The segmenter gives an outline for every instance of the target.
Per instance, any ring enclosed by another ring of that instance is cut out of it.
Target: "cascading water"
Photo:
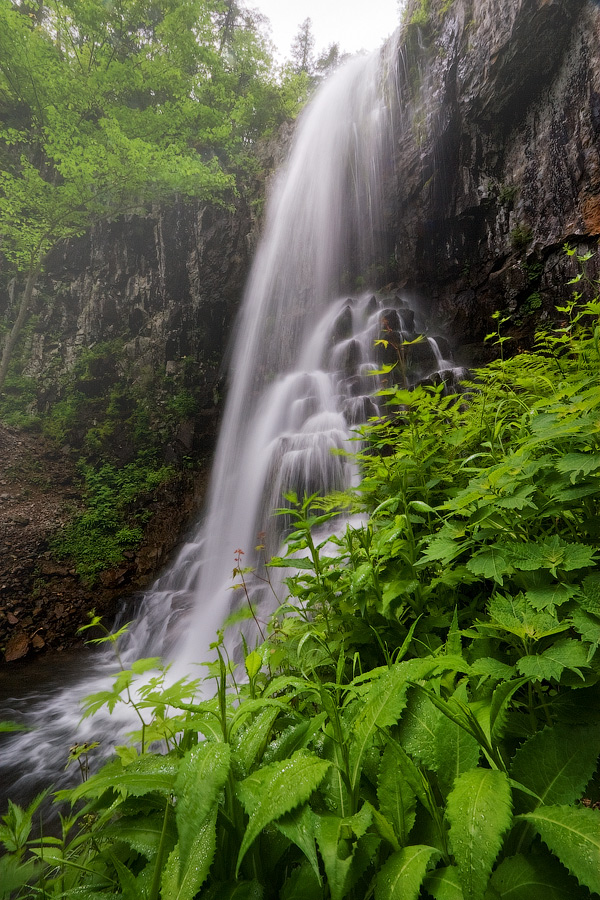
[[[278,178],[268,207],[265,232],[254,262],[238,322],[227,407],[218,447],[205,519],[173,565],[149,592],[123,649],[127,660],[158,654],[176,661],[177,675],[207,658],[210,643],[230,609],[232,577],[236,548],[245,550],[245,564],[258,565],[252,550],[258,542],[266,543],[268,552],[277,552],[281,533],[270,511],[282,505],[283,491],[324,492],[347,485],[354,476],[353,465],[331,450],[351,449],[352,426],[378,411],[372,396],[378,385],[369,372],[383,360],[374,342],[383,335],[414,338],[414,313],[397,297],[367,294],[347,300],[347,285],[370,277],[387,253],[381,243],[384,232],[384,189],[392,158],[390,98],[396,96],[387,71],[394,72],[394,47],[350,62],[319,91],[299,122],[288,165]],[[29,698],[29,719],[41,726],[41,733],[20,736],[3,749],[3,765],[47,778],[59,771],[76,733],[79,699],[101,689],[114,664],[112,657],[95,658],[93,675],[49,698]],[[424,376],[446,364],[437,343],[423,357]],[[87,719],[85,730],[77,730],[77,741],[91,740],[108,725]]]

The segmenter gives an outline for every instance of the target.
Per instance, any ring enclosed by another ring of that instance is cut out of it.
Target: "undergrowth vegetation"
[[[600,302],[575,295],[560,308],[558,325],[539,334],[536,349],[477,370],[458,396],[434,387],[384,390],[389,414],[363,428],[361,485],[342,499],[299,498],[286,555],[270,564],[290,568],[289,597],[271,619],[264,643],[244,650],[244,664],[235,669],[219,632],[207,678],[216,687],[211,699],[198,699],[199,683],[172,683],[154,658],[119,670],[112,688],[88,699],[86,713],[123,703],[133,705],[141,730],[96,773],[87,777],[87,746],[71,751],[86,777],[78,787],[58,792],[62,834],[33,834],[39,798],[26,810],[11,804],[0,829],[6,853],[0,864],[0,897],[89,898],[117,896],[133,900],[218,900],[250,898],[293,900],[416,900],[584,900],[600,893],[600,773],[600,576],[598,572],[600,469]],[[341,500],[364,519],[332,537]],[[491,338],[505,348],[501,321]],[[246,586],[253,573],[236,570]]]
[[[151,517],[150,497],[169,482],[185,482],[196,461],[192,451],[178,445],[177,434],[183,423],[189,422],[203,405],[198,376],[199,364],[190,357],[177,376],[164,376],[148,372],[133,376],[124,363],[124,341],[120,339],[98,343],[81,351],[71,371],[61,375],[56,384],[57,396],[44,402],[37,393],[44,394],[35,378],[21,374],[29,360],[30,338],[35,323],[32,319],[16,349],[4,390],[0,395],[0,421],[5,424],[41,433],[75,461],[84,509],[52,538],[51,547],[57,558],[70,560],[79,575],[89,584],[95,584],[102,572],[123,562],[125,551],[137,549],[143,538],[144,525]],[[169,462],[165,461],[165,447],[170,448]]]
[[[68,558],[74,561],[77,573],[89,583],[93,583],[102,571],[108,567],[118,565],[124,559],[124,552],[137,546],[143,538],[142,525],[151,517],[151,511],[143,505],[143,501],[157,488],[176,475],[175,469],[171,466],[157,464],[152,454],[139,454],[134,461],[120,468],[106,462],[97,469],[81,460],[79,467],[83,479],[85,510],[62,529],[50,543],[57,559]]]

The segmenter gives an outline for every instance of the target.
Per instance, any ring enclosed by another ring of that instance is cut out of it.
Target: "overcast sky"
[[[248,0],[247,5],[261,10],[270,20],[272,28],[272,37],[281,58],[288,57],[291,44],[301,23],[307,18],[311,18],[315,40],[315,50],[317,54],[334,42],[338,42],[342,51],[352,53],[362,50],[375,50],[393,32],[399,23],[398,0]]]

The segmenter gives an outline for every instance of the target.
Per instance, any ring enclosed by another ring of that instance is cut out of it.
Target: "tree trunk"
[[[30,305],[32,297],[43,263],[43,257],[40,256],[36,262],[31,265],[20,303],[17,317],[10,331],[6,337],[0,363],[0,391],[2,391],[12,356],[13,351],[22,329],[27,320],[30,310]]]

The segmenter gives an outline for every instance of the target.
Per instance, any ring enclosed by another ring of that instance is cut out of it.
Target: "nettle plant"
[[[292,504],[288,553],[270,563],[294,571],[287,581],[289,597],[271,619],[266,639],[254,649],[244,648],[244,665],[236,671],[219,632],[208,676],[216,687],[210,700],[197,700],[197,682],[169,683],[161,669],[134,692],[132,687],[160,663],[142,659],[129,670],[119,669],[112,689],[88,699],[87,712],[124,702],[133,706],[142,728],[100,771],[60,794],[62,836],[32,836],[38,800],[26,811],[12,803],[0,829],[7,855],[0,861],[0,897],[100,897],[108,894],[135,900],[224,900],[228,898],[352,900],[584,900],[600,893],[600,689],[600,575],[598,571],[600,468],[600,302],[575,295],[560,310],[561,324],[540,334],[536,349],[477,370],[458,396],[430,387],[385,390],[389,414],[362,429],[362,483],[342,501],[363,514],[363,523],[331,536],[340,503],[306,496]],[[491,339],[504,343],[501,319]],[[252,573],[237,569],[244,585]]]

